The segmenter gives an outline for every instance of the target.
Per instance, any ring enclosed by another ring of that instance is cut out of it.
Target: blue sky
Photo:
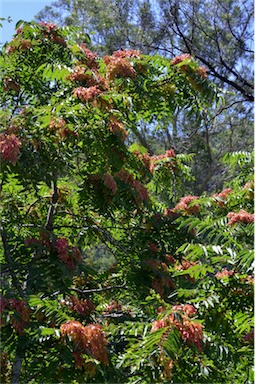
[[[15,25],[19,20],[30,21],[34,18],[35,15],[47,5],[49,5],[55,0],[25,0],[27,1],[19,0],[0,0],[0,18],[6,18],[11,17],[12,21],[10,24],[6,21],[2,22],[4,28],[0,28],[0,43],[5,43],[6,41],[10,41],[15,31]]]

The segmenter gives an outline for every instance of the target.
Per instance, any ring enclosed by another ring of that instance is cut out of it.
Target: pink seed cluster
[[[20,149],[22,145],[21,141],[13,134],[8,135],[8,134],[4,133],[0,134],[0,153],[2,160],[7,161],[14,165],[17,163],[20,153]]]
[[[107,67],[107,77],[110,81],[118,77],[128,77],[133,78],[136,76],[136,72],[131,63],[127,60],[127,56],[123,57],[125,58],[119,56],[119,55],[115,56],[114,55],[110,56],[105,56],[103,59]]]
[[[60,330],[62,336],[69,336],[73,342],[75,351],[77,355],[75,358],[77,368],[82,368],[85,362],[82,358],[81,354],[86,354],[88,350],[94,358],[106,365],[108,364],[108,357],[106,348],[105,348],[108,343],[104,333],[99,325],[95,324],[91,324],[84,326],[79,322],[74,320],[71,320],[61,325]]]
[[[87,88],[85,87],[79,87],[74,89],[73,92],[74,96],[84,102],[89,101],[87,102],[94,100],[98,95],[102,93],[102,91],[96,86],[91,86]]]
[[[193,305],[189,304],[184,304],[179,305],[176,305],[171,308],[175,311],[181,311],[183,312],[190,317],[197,314],[197,310]]]
[[[254,329],[252,329],[252,330],[244,335],[243,339],[246,343],[247,342],[251,344],[254,343]]]
[[[114,195],[116,194],[117,190],[118,189],[117,184],[112,175],[105,173],[103,179],[104,177],[104,184],[112,193]]]
[[[191,59],[192,59],[191,55],[189,54],[181,54],[183,55],[179,55],[173,58],[171,62],[172,65],[176,65],[184,61],[184,60]]]
[[[138,201],[147,201],[149,198],[148,192],[146,188],[140,181],[134,179],[134,176],[125,170],[121,170],[115,174],[115,176],[125,183],[131,186],[137,193],[138,197]]]
[[[173,312],[179,312],[182,320],[176,318],[173,313],[162,319],[155,321],[152,326],[151,333],[161,328],[168,328],[169,330],[176,327],[180,334],[184,342],[185,342],[189,345],[194,345],[200,351],[202,351],[202,347],[203,333],[201,324],[190,320],[190,316],[196,315],[196,309],[191,305],[185,305],[173,306]]]
[[[236,223],[241,223],[246,224],[253,223],[254,221],[254,214],[251,214],[246,211],[241,209],[238,213],[233,212],[229,212],[227,216],[230,220],[229,219],[228,225],[231,226],[235,224]]]
[[[96,63],[97,55],[97,54],[88,49],[85,43],[81,43],[80,45],[79,43],[79,48],[80,48],[85,57],[86,65],[90,68],[97,68],[98,66],[97,61]]]
[[[95,309],[95,307],[91,300],[87,299],[83,300],[79,300],[78,298],[74,296],[71,296],[63,303],[70,307],[71,311],[77,312],[79,314],[86,316],[90,315]]]
[[[119,50],[115,51],[112,55],[113,58],[139,58],[140,56],[140,52],[137,50],[125,49],[123,50]]]
[[[158,252],[159,250],[158,246],[156,245],[158,244],[153,243],[149,243],[148,245],[150,250],[153,252]]]
[[[63,261],[66,265],[68,269],[73,270],[74,270],[76,266],[78,263],[82,262],[82,256],[80,252],[77,247],[73,247],[69,245],[67,239],[63,238],[59,238],[57,239],[56,240],[56,249],[58,253],[58,255],[61,261]]]
[[[229,188],[225,189],[221,192],[218,195],[217,193],[213,195],[214,199],[215,197],[217,201],[219,206],[222,207],[224,207],[226,202],[225,201],[226,199],[228,195],[232,192],[232,188]],[[220,201],[223,200],[224,200],[224,201]],[[217,199],[218,197],[219,199]],[[221,200],[219,200],[220,198]]]
[[[222,271],[218,271],[215,276],[218,280],[219,279],[226,277],[231,277],[233,276],[235,272],[232,270],[223,269]]]
[[[179,203],[176,205],[174,209],[176,210],[185,211],[189,214],[195,214],[199,211],[200,207],[198,204],[194,204],[190,205],[190,203],[194,200],[200,199],[199,198],[199,196],[195,196],[189,195],[181,198]]]
[[[66,45],[65,39],[59,35],[58,28],[55,24],[46,22],[40,22],[39,24],[43,29],[43,33],[45,37],[50,39],[51,42],[61,45],[65,47]]]
[[[163,298],[165,293],[165,289],[175,289],[176,287],[174,283],[169,277],[169,269],[168,265],[164,262],[157,260],[147,259],[145,262],[146,269],[148,269],[152,271],[155,277],[152,282],[152,288]]]
[[[171,64],[174,66],[186,60],[190,60],[189,61],[193,60],[190,54],[184,54],[177,56],[172,59]],[[208,77],[207,76],[206,68],[202,66],[199,66],[194,72],[196,75],[204,79]],[[188,66],[186,65],[182,65],[184,66],[180,67],[180,72],[184,72],[185,73],[189,71]]]
[[[0,300],[0,312],[2,316],[2,314],[6,308],[10,310],[10,311],[14,311],[14,313],[10,318],[10,322],[15,330],[20,334],[24,334],[24,329],[29,322],[30,318],[30,310],[27,304],[24,300],[14,299],[8,299],[3,296],[2,296]],[[1,320],[1,325],[2,323],[2,318]]]
[[[104,313],[111,313],[115,312],[123,310],[122,309],[122,305],[117,302],[118,301],[113,300],[106,308],[104,311]]]
[[[156,165],[161,161],[165,159],[164,164],[168,167],[174,170],[176,166],[174,158],[176,157],[176,155],[173,149],[169,149],[171,150],[167,150],[164,154],[151,156],[147,154],[141,154],[135,150],[134,154],[141,159],[147,169],[152,173],[154,173]]]

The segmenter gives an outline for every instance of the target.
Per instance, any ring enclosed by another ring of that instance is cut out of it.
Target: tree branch
[[[253,85],[251,84],[240,76],[234,69],[229,66],[223,58],[222,53],[222,49],[221,51],[220,44],[218,38],[217,27],[215,19],[214,22],[214,26],[216,33],[217,38],[215,40],[217,47],[218,52],[221,64],[231,73],[236,77],[236,79],[240,81],[243,85],[248,87],[251,89],[253,89]]]
[[[107,318],[115,318],[120,319],[118,318],[123,318],[123,317],[128,320],[133,317],[129,316],[127,315],[129,314],[122,312],[116,312],[114,313],[104,313],[103,312],[102,317]]]
[[[114,289],[127,289],[126,284],[126,282],[121,285],[112,286],[100,288],[91,289],[83,290],[78,289],[74,288],[72,288],[72,290],[78,293],[87,295],[86,294],[102,292],[107,291]]]
[[[17,348],[15,358],[12,369],[12,375],[11,384],[20,384],[20,379],[22,364],[25,354],[24,346],[24,342],[21,338],[20,335],[17,342]]]
[[[215,66],[212,65],[208,60],[201,56],[194,50],[189,41],[189,40],[184,34],[181,30],[178,22],[176,13],[171,13],[171,14],[174,19],[175,25],[177,29],[178,35],[182,38],[186,48],[189,54],[192,55],[198,59],[210,69],[216,78],[230,85],[237,90],[242,94],[245,96],[246,100],[250,101],[254,101],[254,95],[245,90],[244,88],[235,82],[231,80],[230,80],[225,76],[216,71]],[[225,68],[229,70],[229,69],[225,67]]]
[[[7,123],[9,124],[9,123],[13,117],[17,109],[18,109],[19,103],[25,91],[24,89],[23,91],[21,91],[17,97],[16,101],[15,102],[14,107],[10,115]]]
[[[51,204],[49,208],[47,217],[46,224],[45,226],[48,231],[52,231],[53,229],[53,218],[56,211],[56,205],[58,198],[57,183],[56,178],[55,178],[52,183],[53,191],[52,196],[52,200]]]
[[[240,103],[242,103],[246,101],[245,99],[241,99],[243,100],[238,100],[233,102],[225,107],[220,108],[219,112],[216,113],[212,118],[207,121],[207,123],[209,123],[222,113],[225,110],[229,110],[229,108],[230,108],[234,105]],[[192,134],[188,137],[190,137],[194,134]]]
[[[247,101],[254,101],[254,96],[248,92],[242,87],[235,82],[231,80],[230,80],[225,76],[224,76],[217,72],[213,66],[205,59],[199,55],[195,53],[194,52],[194,56],[198,59],[210,69],[215,76],[216,77],[226,83],[230,85],[241,93],[245,97]]]
[[[121,250],[124,254],[128,255],[128,251],[115,239],[112,236],[106,229],[102,228],[98,225],[92,220],[91,219],[87,219],[92,225],[93,223],[93,227],[91,227],[93,230],[101,234],[102,234],[104,241],[109,242],[114,245]]]
[[[36,204],[36,203],[42,199],[46,198],[50,198],[53,196],[49,195],[45,195],[47,196],[41,196],[36,199],[33,203],[31,203],[27,210],[25,214],[26,219],[30,211]]]

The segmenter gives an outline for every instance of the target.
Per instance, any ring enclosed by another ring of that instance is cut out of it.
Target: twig
[[[101,292],[110,290],[115,289],[127,289],[126,284],[126,282],[121,285],[112,286],[100,288],[91,289],[83,290],[78,289],[74,288],[72,288],[72,290],[78,293],[83,294],[87,294]]]
[[[250,92],[248,92],[245,88],[241,86],[235,81],[233,81],[218,72],[212,64],[204,57],[198,54],[192,47],[188,37],[184,34],[180,27],[176,14],[171,13],[174,20],[177,31],[179,35],[183,40],[187,50],[189,54],[194,56],[198,59],[210,69],[212,74],[219,79],[226,83],[230,85],[237,90],[245,97],[247,101],[254,101],[254,95]],[[221,64],[225,65],[225,62]]]
[[[131,316],[126,313],[120,312],[117,312],[113,313],[104,313],[103,312],[102,317],[107,318],[119,318],[123,317],[128,318],[128,319],[132,317],[133,316]]]
[[[36,199],[33,203],[31,203],[27,210],[25,214],[25,217],[27,217],[30,211],[34,206],[35,204],[36,206],[36,203],[42,199],[46,198],[50,198],[51,196],[52,195],[47,195],[45,196],[41,196]]]
[[[230,108],[234,105],[239,103],[243,103],[247,101],[244,99],[240,100],[235,101],[228,105],[224,107],[220,108],[220,109],[212,118],[208,120],[208,124],[209,123],[222,113],[225,110],[229,110],[229,108]]]
[[[121,250],[124,254],[128,255],[128,253],[126,249],[120,245],[120,244],[117,240],[113,238],[109,232],[103,228],[99,227],[95,222],[91,221],[93,224],[92,230],[93,229],[97,232],[101,233],[103,235],[104,241],[108,241],[112,244],[114,245]]]
[[[52,231],[53,229],[53,217],[56,211],[56,205],[58,198],[57,183],[56,178],[55,178],[52,183],[53,189],[52,197],[52,201],[48,211],[48,213],[45,227],[48,231]]]

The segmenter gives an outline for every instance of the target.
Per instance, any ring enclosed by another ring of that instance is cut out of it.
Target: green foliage
[[[192,180],[190,165],[195,156],[178,154],[172,149],[157,156],[149,154],[142,145],[128,142],[126,135],[135,133],[143,120],[156,125],[169,115],[172,119],[176,109],[188,109],[195,119],[201,119],[207,106],[217,100],[214,86],[207,80],[198,79],[199,92],[190,80],[196,79],[198,64],[190,58],[181,66],[175,67],[170,60],[157,56],[152,57],[128,50],[118,51],[109,57],[99,58],[82,43],[77,45],[74,28],[59,29],[52,24],[20,23],[14,38],[1,52],[1,131],[0,136],[1,176],[1,266],[2,382],[61,383],[97,382],[141,383],[154,382],[220,382],[224,368],[229,381],[251,381],[252,350],[252,234],[253,220],[251,195],[254,189],[251,178],[252,156],[248,153],[229,156],[231,163],[241,167],[231,189],[213,196],[183,196],[183,180]]]
[[[180,2],[176,0],[117,0],[97,0],[92,3],[88,0],[58,0],[43,9],[36,17],[40,20],[51,20],[59,24],[79,26],[83,32],[92,32],[90,44],[100,54],[111,54],[114,50],[129,47],[151,55],[159,54],[168,58],[187,53],[196,58],[199,64],[207,69],[208,77],[221,88],[218,93],[219,103],[208,104],[200,119],[195,118],[188,105],[185,110],[173,107],[171,113],[163,116],[156,129],[153,124],[147,123],[153,118],[148,108],[145,120],[136,127],[135,138],[151,154],[161,152],[163,148],[173,147],[177,153],[196,153],[194,161],[191,166],[195,180],[184,181],[185,189],[196,195],[206,191],[221,189],[225,178],[225,168],[219,160],[227,152],[253,150],[253,74],[252,70],[254,49],[253,34],[253,3],[249,0],[244,3],[236,0],[225,0],[220,2],[216,0],[184,0]],[[195,78],[194,73],[188,78],[196,92],[210,93],[203,78]],[[176,66],[180,72],[185,71],[185,65],[195,65],[187,58]],[[175,84],[169,77],[169,91],[176,91]],[[159,103],[157,114],[162,114],[162,104]],[[147,93],[140,89],[141,98]]]

